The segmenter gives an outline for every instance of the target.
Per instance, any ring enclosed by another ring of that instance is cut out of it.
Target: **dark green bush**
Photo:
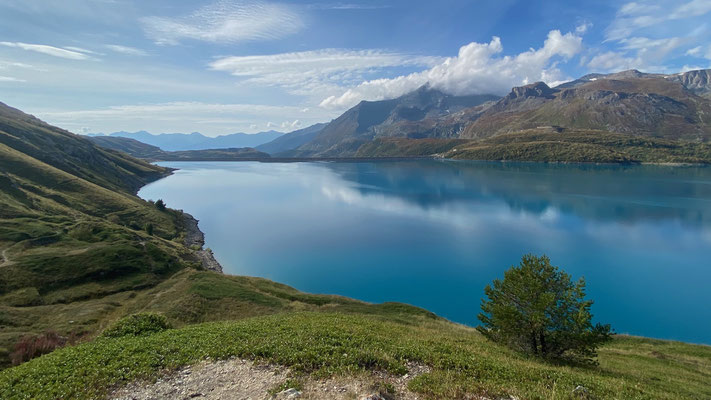
[[[122,318],[102,333],[100,337],[114,338],[128,336],[137,336],[146,335],[172,328],[170,324],[165,316],[155,313],[138,313]]]

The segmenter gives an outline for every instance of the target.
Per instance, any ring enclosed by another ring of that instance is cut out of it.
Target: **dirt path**
[[[417,400],[421,398],[407,389],[407,383],[416,376],[429,371],[428,367],[413,364],[409,366],[410,373],[399,377],[380,372],[365,373],[357,377],[337,377],[326,380],[304,379],[300,390],[288,389],[276,394],[271,394],[289,378],[289,370],[281,366],[257,364],[248,360],[232,359],[212,362],[206,362],[190,367],[185,367],[162,377],[153,383],[143,382],[134,382],[113,392],[108,398],[115,400],[179,399],[240,400],[328,399],[337,400],[359,400],[363,399],[376,400],[388,399],[397,400]],[[380,395],[380,389],[386,386],[393,387],[396,393],[385,396]]]
[[[3,249],[0,253],[1,259],[2,257],[2,262],[0,262],[0,267],[7,266],[11,265],[12,263],[7,255],[7,249]]]

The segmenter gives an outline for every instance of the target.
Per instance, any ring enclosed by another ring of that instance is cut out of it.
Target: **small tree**
[[[565,357],[591,361],[596,355],[596,348],[611,338],[610,325],[592,324],[592,316],[589,310],[594,301],[585,300],[585,282],[583,278],[574,283],[570,275],[551,265],[548,257],[544,256],[538,257],[530,254],[523,256],[519,266],[513,266],[505,272],[503,281],[498,279],[484,289],[488,299],[482,299],[481,312],[478,317],[482,324],[477,329],[489,339],[505,344],[517,350],[548,358],[561,358]]]
[[[166,208],[165,202],[161,199],[158,199],[155,203],[156,208],[161,211],[164,211]]]
[[[149,235],[153,235],[154,229],[154,225],[151,223],[147,223],[144,228],[147,234]]]

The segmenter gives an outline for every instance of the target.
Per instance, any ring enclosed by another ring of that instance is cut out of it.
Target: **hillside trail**
[[[324,380],[319,380],[310,378],[300,379],[301,385],[300,389],[288,388],[277,393],[278,388],[283,388],[291,375],[289,369],[281,366],[260,364],[244,359],[233,358],[228,360],[212,361],[205,361],[197,365],[184,367],[161,377],[154,382],[137,381],[117,389],[108,398],[115,400],[181,399],[239,400],[250,399],[254,400],[315,399],[344,400],[418,400],[422,398],[407,389],[407,383],[419,374],[430,372],[428,367],[417,364],[408,365],[409,373],[403,376],[396,376],[382,372],[375,371],[352,377],[336,377]],[[382,396],[379,391],[385,384],[394,389],[395,393]]]
[[[12,263],[7,255],[7,249],[3,249],[0,253],[1,258],[0,267],[8,266],[12,264]]]

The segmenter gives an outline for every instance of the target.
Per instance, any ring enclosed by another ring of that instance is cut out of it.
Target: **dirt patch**
[[[116,400],[194,399],[256,400],[313,399],[351,400],[372,399],[403,400],[418,400],[422,398],[406,389],[408,382],[418,375],[429,372],[429,367],[413,363],[408,365],[409,373],[402,376],[395,376],[382,372],[365,373],[351,377],[336,377],[323,380],[308,378],[299,378],[300,386],[299,390],[291,389],[274,394],[276,388],[284,385],[291,375],[289,369],[281,366],[260,364],[248,360],[232,359],[223,361],[205,362],[194,366],[186,367],[163,376],[154,382],[135,382],[114,391],[108,398]]]
[[[155,383],[135,382],[118,390],[111,395],[110,399],[123,400],[182,399],[238,400],[249,399],[257,400],[270,398],[269,391],[287,380],[288,369],[267,365],[259,365],[247,360],[234,359],[212,362],[206,362],[190,367],[185,367],[175,372],[158,379]]]

